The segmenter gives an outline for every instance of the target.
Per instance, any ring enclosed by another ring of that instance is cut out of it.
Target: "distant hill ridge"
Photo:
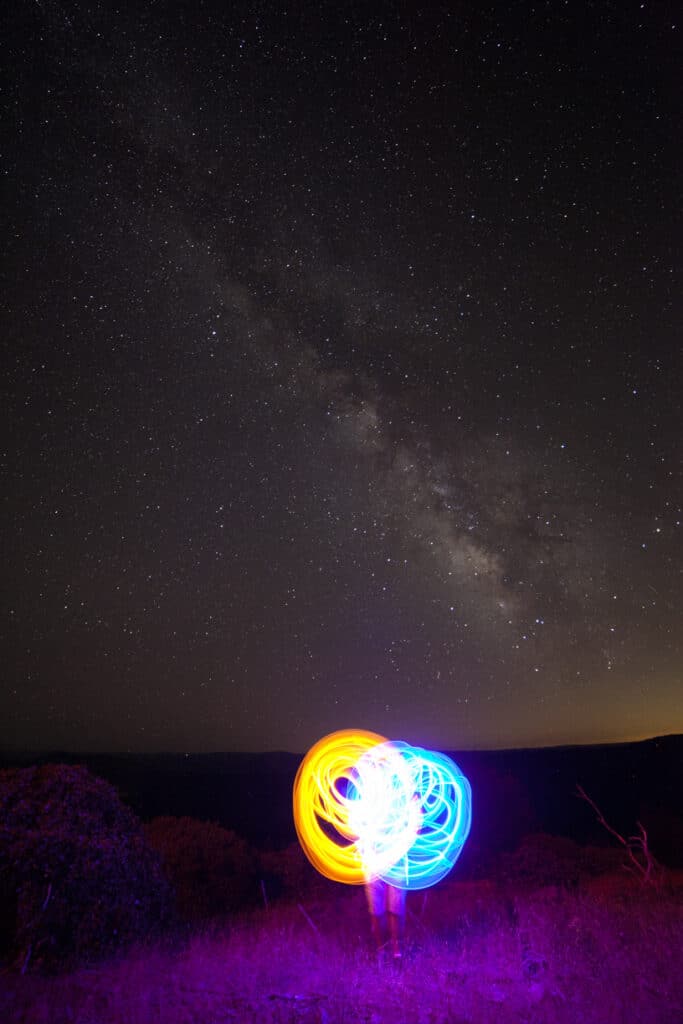
[[[580,842],[610,842],[587,803],[577,798],[576,787],[579,783],[598,804],[608,820],[623,834],[632,834],[637,821],[642,821],[669,862],[683,864],[683,735],[673,734],[633,742],[520,749],[451,752],[473,785],[473,815],[472,846],[480,849],[510,848],[527,832],[539,831],[568,836]],[[281,751],[268,752],[158,753],[99,753],[47,752],[0,755],[0,768],[47,762],[80,763],[116,786],[122,797],[140,817],[147,820],[162,815],[188,816],[219,822],[260,847],[282,847],[295,840],[291,808],[292,783],[302,755]]]

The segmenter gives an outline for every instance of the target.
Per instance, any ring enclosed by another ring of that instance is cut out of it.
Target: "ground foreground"
[[[618,875],[587,880],[574,888],[451,881],[432,891],[410,895],[404,957],[398,964],[370,949],[368,923],[362,891],[326,883],[299,900],[275,903],[177,943],[139,948],[117,960],[54,977],[0,973],[0,1020],[9,1024],[220,1024],[237,1021],[309,1024],[405,1024],[534,1022],[556,1024],[683,1024],[683,875],[655,892]]]

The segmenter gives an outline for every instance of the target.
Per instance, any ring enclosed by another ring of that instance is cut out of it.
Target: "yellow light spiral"
[[[366,871],[357,844],[357,836],[349,825],[350,802],[346,796],[347,783],[353,783],[355,767],[360,757],[371,748],[386,741],[384,737],[370,731],[349,729],[335,732],[324,737],[311,748],[298,769],[293,788],[293,809],[295,826],[300,843],[307,857],[320,873],[333,880],[350,884],[363,884],[366,880]]]

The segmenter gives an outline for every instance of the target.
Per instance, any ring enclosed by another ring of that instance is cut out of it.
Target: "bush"
[[[575,885],[583,878],[593,877],[619,869],[623,859],[619,851],[600,847],[580,846],[571,839],[543,834],[533,834],[525,837],[514,852],[501,854],[495,872],[500,879],[524,885],[538,886],[551,885]]]
[[[170,894],[158,857],[148,845],[138,818],[120,801],[116,789],[81,766],[47,765],[0,771],[0,938],[6,952],[25,968],[28,963],[55,966],[77,958],[94,958],[152,932],[169,916]]]
[[[262,851],[259,858],[260,872],[269,896],[282,896],[299,899],[321,888],[322,877],[310,863],[303,852],[301,845],[297,842],[283,850],[277,851]]]
[[[187,817],[158,817],[144,827],[149,843],[160,855],[168,878],[175,890],[177,907],[180,914],[187,921],[205,920],[215,916],[235,911],[253,900],[256,892],[256,859],[245,841],[221,826]]]

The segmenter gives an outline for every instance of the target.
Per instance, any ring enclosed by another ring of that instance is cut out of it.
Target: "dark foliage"
[[[138,818],[121,802],[115,789],[80,766],[46,765],[38,767],[0,771],[0,946],[23,970],[28,964],[52,967],[77,959],[91,959],[153,932],[169,915],[170,893],[158,856],[148,845]]]
[[[299,843],[295,842],[282,851],[261,851],[259,861],[261,878],[266,890],[267,898],[280,897],[300,899],[313,893],[323,891],[325,887],[329,888],[329,884],[316,870],[307,859]]]
[[[671,808],[643,805],[640,810],[638,819],[643,825],[647,832],[652,853],[661,864],[669,868],[683,867],[683,813],[676,813]]]
[[[494,869],[496,877],[502,881],[510,881],[535,887],[546,885],[561,885],[574,886],[582,879],[594,877],[613,871],[619,871],[623,860],[620,851],[608,848],[589,846],[584,847],[567,838],[542,834],[533,834],[525,837],[514,852],[501,854]]]
[[[204,920],[237,910],[255,899],[257,892],[257,859],[246,842],[234,833],[214,823],[201,821],[188,817],[158,817],[144,827],[150,843],[160,855],[167,875],[176,893],[177,908],[181,916],[188,921]]]

